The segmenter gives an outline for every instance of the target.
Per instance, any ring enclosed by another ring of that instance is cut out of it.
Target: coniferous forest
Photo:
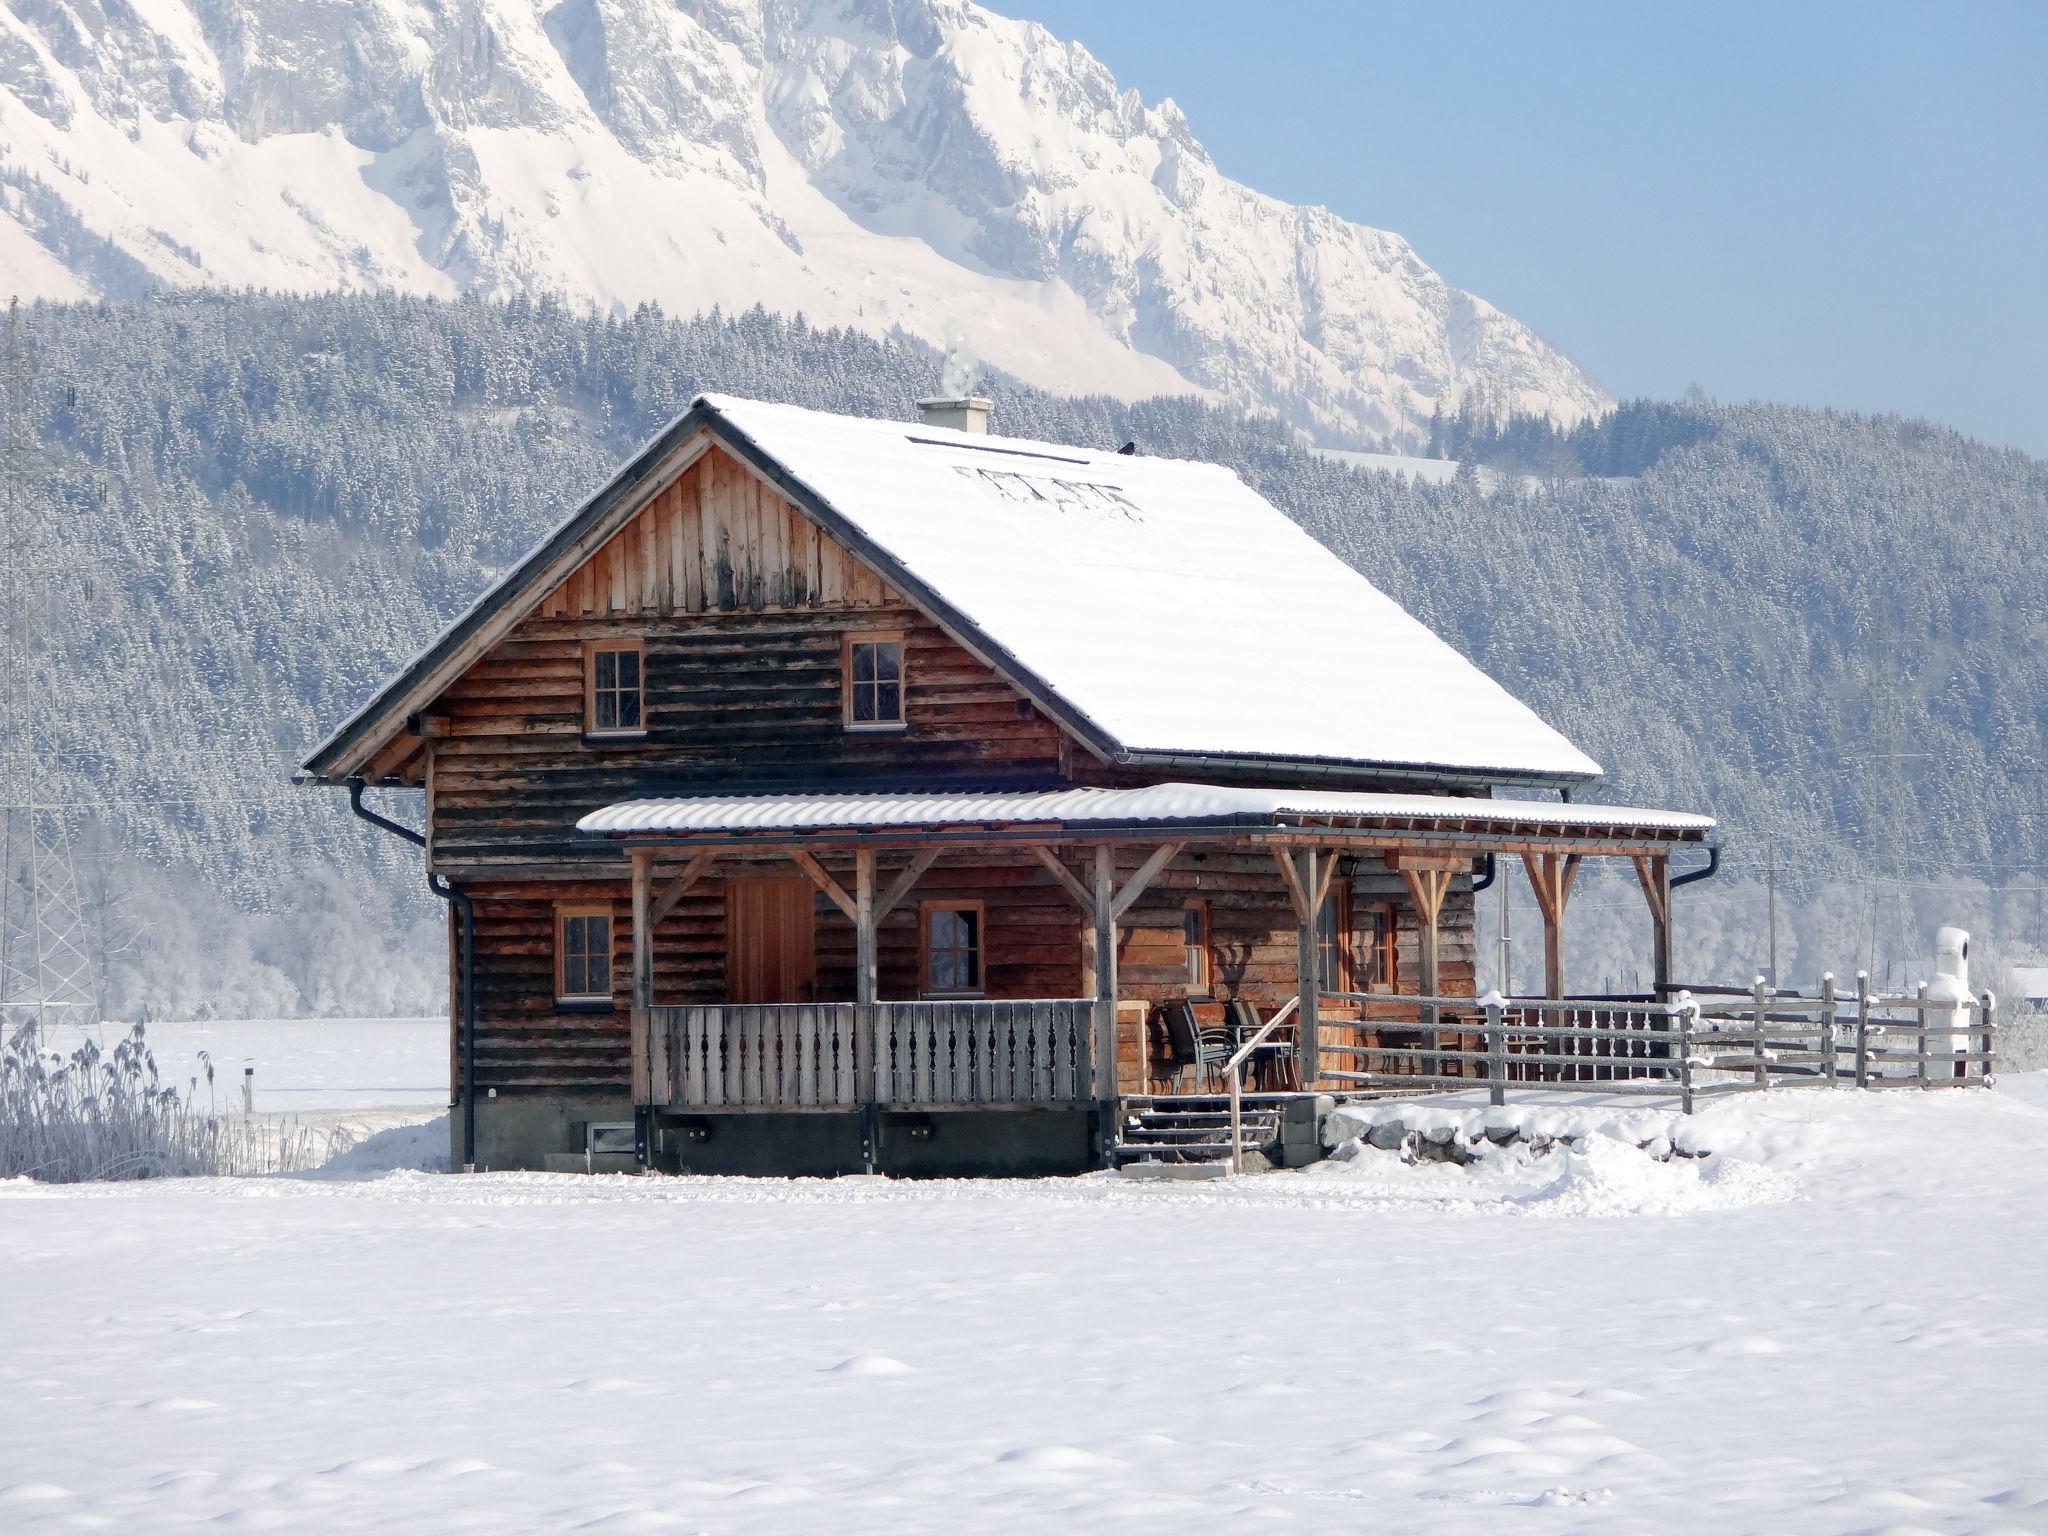
[[[68,834],[113,1016],[432,1012],[445,1000],[444,920],[409,849],[353,822],[339,796],[290,786],[299,757],[700,389],[904,418],[938,379],[929,350],[764,314],[595,316],[551,303],[183,293],[128,303],[23,308],[9,343],[17,658],[6,699],[12,795]],[[1724,824],[1724,872],[1679,900],[1681,972],[1744,980],[1764,963],[1766,867],[1776,864],[1781,977],[1923,959],[1937,921],[1972,925],[1990,955],[2017,961],[2039,945],[2048,795],[2048,464],[1916,420],[1699,400],[1634,403],[1577,432],[1468,414],[1435,423],[1436,448],[1469,466],[1441,485],[1320,457],[1282,426],[1191,399],[1060,398],[986,375],[1001,432],[1220,461],[1237,471],[1610,768],[1597,798],[1709,811]],[[1574,981],[1626,985],[1648,927],[1632,887],[1588,882],[1571,910]]]

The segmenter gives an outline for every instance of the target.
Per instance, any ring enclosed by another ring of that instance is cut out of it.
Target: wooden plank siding
[[[630,974],[629,886],[621,880],[496,882],[472,886],[478,917],[478,1086],[505,1096],[627,1092]],[[1215,951],[1213,998],[1245,995],[1267,1012],[1295,993],[1294,913],[1268,856],[1194,849],[1173,861],[1125,916],[1119,948],[1121,994],[1157,1003],[1184,995],[1181,904],[1196,895],[1210,903]],[[892,1001],[920,997],[919,902],[972,898],[985,903],[984,976],[990,998],[1075,997],[1087,992],[1081,915],[1048,872],[1009,850],[963,850],[944,855],[878,929],[880,997]],[[696,883],[654,930],[654,1001],[658,1007],[728,1001],[726,877],[781,875],[795,869],[787,860],[735,861]],[[608,1012],[558,1009],[554,997],[554,919],[561,902],[608,902],[613,912],[613,1008]],[[820,894],[814,905],[819,1001],[845,1001],[853,996],[854,932],[844,915]],[[1473,897],[1462,882],[1445,903],[1441,927],[1444,986],[1453,995],[1471,994]],[[1400,991],[1415,993],[1415,924],[1394,876],[1368,866],[1353,881],[1358,911],[1382,896],[1400,905]],[[818,861],[844,886],[853,881],[852,857],[821,853]],[[1136,1087],[1135,1035],[1120,1033],[1122,1080]],[[1116,878],[1125,880],[1145,855],[1142,848],[1119,853]],[[1357,1043],[1354,1032],[1341,1022],[1325,1024],[1336,1043]],[[664,859],[653,872],[657,890],[682,867]],[[884,854],[880,877],[886,884],[904,860]],[[1364,962],[1361,930],[1353,961]]]
[[[430,820],[435,866],[458,878],[488,878],[502,871],[590,878],[610,873],[620,853],[573,832],[575,820],[588,811],[637,794],[698,789],[936,782],[987,785],[1049,781],[1067,756],[1062,733],[1001,679],[721,449],[696,460],[430,706],[433,773]],[[903,730],[848,732],[842,715],[843,636],[877,628],[904,633],[905,723]],[[645,737],[588,741],[584,735],[583,644],[622,635],[644,640]]]

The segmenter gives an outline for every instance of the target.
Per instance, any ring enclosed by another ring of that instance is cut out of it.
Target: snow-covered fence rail
[[[855,1108],[865,1104],[1077,1103],[1092,1097],[1093,1078],[1088,1059],[1091,1001],[1072,999],[996,1001],[709,1005],[653,1008],[649,1017],[666,1059],[664,1104],[675,1107],[813,1109]]]
[[[1358,996],[1372,1011],[1355,1029],[1360,1043],[1325,1042],[1321,1051],[1341,1064],[1325,1069],[1324,1080],[1339,1089],[1370,1092],[1469,1089],[1483,1082],[1497,1105],[1514,1089],[1596,1086],[1603,1093],[1677,1096],[1688,1113],[1698,1099],[1783,1085],[1938,1088],[1989,1085],[1996,1058],[1996,1007],[1993,995],[1943,997],[1922,986],[1914,996],[1875,995],[1860,975],[1855,993],[1838,993],[1831,976],[1812,994],[1754,986],[1677,992],[1669,999],[1534,999]]]
[[[1685,1006],[1636,1000],[1462,998],[1335,993],[1326,998],[1365,1004],[1373,1014],[1351,1031],[1365,1038],[1357,1043],[1324,1042],[1322,1054],[1353,1065],[1326,1068],[1324,1078],[1345,1089],[1410,1090],[1421,1088],[1468,1088],[1485,1081],[1498,1104],[1511,1084],[1597,1083],[1612,1091],[1668,1093],[1680,1068]]]

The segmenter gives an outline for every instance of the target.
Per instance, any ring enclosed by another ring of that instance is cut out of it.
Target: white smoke
[[[957,321],[949,322],[946,331],[946,348],[938,391],[941,398],[957,399],[969,396],[981,363],[981,359]]]

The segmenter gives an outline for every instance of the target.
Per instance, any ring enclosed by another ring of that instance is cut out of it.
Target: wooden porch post
[[[864,846],[856,850],[855,924],[856,928],[856,1003],[870,1006],[878,1000],[878,952],[875,904],[875,851]]]
[[[1299,858],[1300,879],[1305,892],[1312,893],[1308,911],[1298,926],[1297,943],[1298,988],[1299,1003],[1297,1039],[1298,1068],[1303,1089],[1311,1088],[1320,1076],[1320,976],[1317,922],[1325,886],[1318,880],[1318,850],[1312,847],[1301,850]]]
[[[1670,920],[1670,889],[1669,856],[1661,855],[1632,855],[1632,860],[1650,910],[1653,928],[1653,982],[1658,1001],[1664,1001],[1672,981],[1672,938]]]
[[[1581,858],[1578,854],[1563,855],[1548,853],[1524,853],[1523,860],[1544,921],[1545,996],[1556,1001],[1564,996],[1562,945],[1562,925],[1571,890]]]
[[[1319,852],[1313,846],[1302,851],[1298,861],[1288,848],[1276,847],[1271,850],[1282,875],[1297,916],[1297,974],[1298,986],[1297,1063],[1303,1087],[1310,1088],[1320,1075],[1319,981],[1317,920],[1338,861],[1333,853],[1318,870]]]
[[[653,851],[637,848],[631,850],[631,898],[632,948],[630,1044],[632,1090],[635,1107],[653,1104],[653,1071],[650,1024],[653,984],[650,913],[652,900],[651,881]]]
[[[1091,894],[1094,974],[1094,1023],[1091,1053],[1096,1078],[1095,1098],[1106,1105],[1117,1097],[1116,1015],[1118,983],[1114,873],[1112,851],[1107,844],[1098,844],[1094,852],[1093,887]],[[1105,1131],[1106,1136],[1113,1134],[1113,1126]]]
[[[1424,997],[1441,996],[1440,961],[1440,914],[1456,870],[1470,865],[1463,856],[1415,855],[1397,851],[1388,858],[1389,865],[1399,873],[1418,918],[1419,989]],[[1437,1056],[1440,1013],[1436,1003],[1426,1003],[1421,1006],[1422,1048],[1428,1058],[1429,1076],[1443,1076],[1441,1059]]]

